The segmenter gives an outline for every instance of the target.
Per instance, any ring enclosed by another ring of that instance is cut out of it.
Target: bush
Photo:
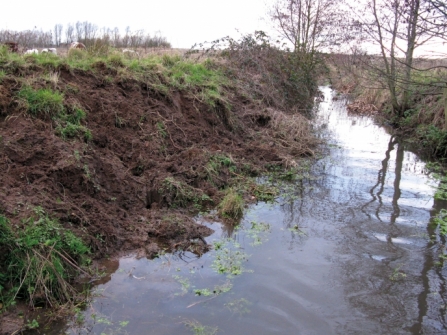
[[[0,215],[0,248],[2,255],[0,266],[2,273],[0,277],[0,296],[6,305],[12,304],[16,297],[28,300],[32,306],[38,303],[45,303],[52,306],[73,300],[76,295],[76,290],[67,282],[75,277],[80,269],[77,264],[85,264],[88,260],[89,249],[82,241],[71,232],[63,228],[56,220],[49,217],[41,207],[35,207],[35,216],[25,221],[23,227],[14,232],[9,222],[5,217]]]

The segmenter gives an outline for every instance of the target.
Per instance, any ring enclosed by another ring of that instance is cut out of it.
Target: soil
[[[223,171],[213,183],[207,179],[206,165],[212,155],[225,154],[241,165],[249,162],[253,173],[260,170],[268,164],[282,164],[284,154],[271,141],[253,135],[268,126],[268,122],[256,122],[263,117],[247,112],[246,99],[234,97],[234,105],[240,107],[232,112],[234,118],[230,124],[223,110],[207,106],[185,92],[171,92],[168,96],[150,89],[145,83],[116,76],[116,72],[99,65],[95,72],[67,69],[62,69],[55,89],[64,92],[66,106],[78,105],[88,113],[84,124],[92,133],[92,140],[75,139],[65,140],[55,133],[54,122],[48,117],[40,118],[29,116],[15,98],[15,93],[19,88],[15,79],[6,76],[0,84],[0,211],[14,223],[29,216],[35,206],[40,206],[90,245],[96,257],[104,257],[131,250],[138,250],[139,255],[154,256],[161,240],[164,247],[186,247],[190,243],[203,244],[203,237],[211,233],[210,228],[194,223],[188,210],[175,209],[172,193],[161,191],[165,178],[171,177],[212,198],[210,205],[217,204],[223,193],[221,189],[230,177],[228,169]],[[36,79],[33,87],[48,86],[44,79]],[[36,77],[36,73],[27,73],[29,77]]]

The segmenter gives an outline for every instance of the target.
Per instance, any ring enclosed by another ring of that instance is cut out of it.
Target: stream
[[[64,323],[51,330],[51,334],[323,334],[447,334],[447,296],[446,287],[447,267],[439,256],[445,253],[444,240],[440,238],[435,226],[430,223],[445,204],[432,198],[438,182],[430,177],[422,160],[408,150],[394,137],[367,117],[348,115],[345,100],[335,98],[337,94],[328,87],[320,87],[326,99],[319,103],[317,128],[328,144],[324,157],[312,162],[302,176],[289,184],[281,184],[282,194],[273,204],[261,203],[248,206],[239,228],[232,230],[206,217],[197,217],[199,221],[216,231],[206,239],[215,248],[200,257],[192,253],[164,254],[153,260],[131,256],[105,262],[110,272],[94,288],[92,302],[68,323]]]

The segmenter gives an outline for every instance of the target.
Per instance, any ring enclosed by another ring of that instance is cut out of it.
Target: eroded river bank
[[[437,182],[428,176],[424,162],[411,152],[406,151],[399,141],[368,118],[348,115],[343,99],[333,99],[335,92],[324,86],[324,99],[319,106],[318,126],[329,143],[326,156],[313,163],[302,177],[282,187],[282,194],[274,204],[259,203],[248,208],[239,228],[230,230],[206,216],[196,219],[216,232],[205,239],[215,248],[200,257],[193,253],[163,254],[152,260],[131,256],[105,262],[111,273],[95,284],[94,298],[87,308],[79,311],[72,321],[54,326],[46,334],[183,334],[187,333],[206,334],[445,334],[447,330],[445,277],[447,273],[439,256],[445,252],[443,241],[436,238],[435,228],[429,224],[444,204],[432,200]]]

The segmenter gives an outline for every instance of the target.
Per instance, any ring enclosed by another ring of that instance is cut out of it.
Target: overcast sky
[[[150,34],[160,31],[175,48],[189,48],[195,43],[212,40],[229,35],[238,38],[237,30],[245,33],[257,30],[267,30],[269,26],[268,20],[263,20],[266,16],[268,6],[275,0],[127,0],[123,1],[101,0],[3,0],[1,6],[2,17],[0,21],[0,29],[23,30],[36,28],[46,30],[53,29],[55,24],[60,23],[64,25],[78,21],[88,21],[95,24],[99,27],[120,28],[121,34],[128,25],[132,31],[143,29]]]

